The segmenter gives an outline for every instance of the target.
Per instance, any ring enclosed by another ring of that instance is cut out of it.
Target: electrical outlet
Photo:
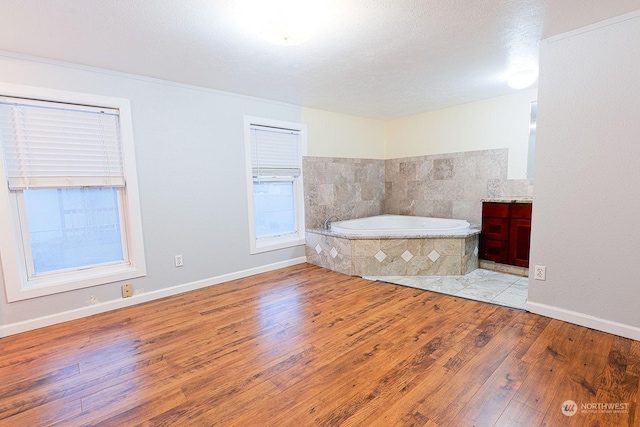
[[[181,255],[176,255],[174,260],[175,266],[176,267],[181,267],[184,265],[183,262],[183,256]]]
[[[98,304],[100,301],[93,295],[91,295],[89,301],[89,305],[92,306]]]
[[[544,281],[546,280],[546,266],[536,265],[535,264],[534,271],[534,279]]]
[[[142,288],[136,288],[133,293],[134,297],[136,295],[140,295],[144,293],[144,289]]]
[[[132,296],[133,294],[133,289],[132,284],[124,284],[126,285],[122,285],[121,289],[122,293],[122,298],[127,298]]]

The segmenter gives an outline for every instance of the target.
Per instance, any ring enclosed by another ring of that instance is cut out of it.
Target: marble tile
[[[403,180],[407,181],[416,180],[416,161],[404,161],[399,163],[399,173],[402,177]]]
[[[495,293],[485,290],[479,289],[472,289],[466,288],[452,295],[456,296],[482,302],[492,302],[493,298],[497,296]]]
[[[385,161],[381,160],[320,157],[304,157],[303,162],[303,176],[305,199],[305,228],[319,228],[328,216],[335,215],[344,220],[360,217],[378,215],[384,212],[385,186]]]
[[[369,272],[374,273],[379,273],[379,267],[380,263],[373,257],[369,257],[353,256],[352,259],[352,267],[353,275],[363,276]]]
[[[434,209],[436,202],[432,200],[417,200],[414,206],[415,212],[416,212],[416,216],[435,217],[434,213]]]
[[[445,255],[439,257],[433,264],[433,275],[460,275],[462,268],[462,261],[461,256]]]
[[[442,280],[442,277],[436,276],[423,276],[403,277],[401,276],[403,280],[406,280],[406,283],[415,285],[417,287],[421,287],[426,289],[430,288],[433,284]]]
[[[351,242],[352,251],[352,255],[357,256],[362,256],[364,257],[369,256],[373,256],[381,249],[380,244],[380,240],[366,239],[356,239]]]
[[[452,218],[453,214],[453,201],[449,200],[450,201],[443,201],[437,202],[434,206],[433,216],[441,218]],[[464,217],[460,219],[465,219]]]
[[[477,202],[466,200],[453,200],[452,203],[452,218],[474,218],[475,214],[475,209]]]
[[[305,253],[307,257],[307,262],[316,265],[346,274],[352,274],[351,246],[349,240],[347,239],[307,232],[306,236]]]
[[[528,277],[528,268],[510,265],[504,264],[496,263],[492,261],[484,260],[479,260],[479,267],[486,270],[490,270],[502,273],[524,277]]]
[[[416,171],[417,179],[422,180],[428,180],[434,179],[435,174],[434,165],[434,160],[430,160],[427,158],[422,160],[417,163]]]
[[[453,238],[449,239],[434,239],[434,249],[441,255],[461,255],[463,239],[458,239]]]
[[[518,309],[525,309],[527,294],[528,279],[517,276],[481,269],[477,269],[470,273],[462,276],[401,276],[397,275],[369,276],[364,278],[371,280],[377,280],[461,297],[479,301],[492,303]]]
[[[434,161],[434,178],[440,180],[447,179],[451,179],[454,174],[454,159],[439,159]]]
[[[334,184],[318,184],[316,192],[317,198],[316,200],[318,205],[333,205],[335,197],[334,192]]]
[[[468,296],[472,295],[476,293],[480,295],[486,295],[489,300],[494,298],[506,290],[510,285],[506,283],[498,281],[488,280],[482,280],[484,281],[474,282],[466,286],[464,290],[460,291],[461,293],[455,294],[461,296]]]
[[[388,255],[394,257],[400,256],[408,247],[408,242],[414,239],[403,239],[399,238],[397,239],[384,239],[380,241],[380,248]]]
[[[453,277],[443,277],[426,285],[425,289],[443,293],[452,294],[459,292],[466,288],[463,282]]]
[[[433,272],[433,263],[429,260],[427,256],[423,255],[414,255],[408,263],[405,270],[405,274],[408,276],[418,276],[431,275]]]
[[[487,189],[486,194],[490,197],[499,197],[500,194],[502,194],[502,183],[500,179],[491,179],[487,180]]]
[[[528,292],[528,279],[524,278],[522,278],[517,281],[507,289],[507,291],[512,292],[518,292],[522,293],[526,295]]]
[[[454,173],[453,178],[459,180],[465,181],[468,180],[475,180],[475,173],[477,162],[477,156],[470,157],[463,157],[454,159],[454,165],[453,169]]]
[[[527,290],[516,290],[508,289],[503,292],[494,298],[493,301],[500,304],[512,307],[525,307],[527,299]]]

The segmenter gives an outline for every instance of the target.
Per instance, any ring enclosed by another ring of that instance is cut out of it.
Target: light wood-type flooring
[[[93,425],[118,426],[520,426],[640,426],[637,379],[640,374],[640,342],[581,327],[518,310],[402,286],[352,277],[303,264],[0,339],[0,426]]]

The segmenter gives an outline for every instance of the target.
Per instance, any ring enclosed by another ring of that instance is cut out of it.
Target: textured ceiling
[[[297,47],[269,44],[245,26],[247,12],[255,7],[255,0],[0,0],[0,50],[98,67],[365,117],[390,119],[510,93],[505,80],[510,71],[537,66],[540,39],[631,11],[640,9],[640,0],[337,0],[314,0],[325,5],[326,12],[311,40]]]

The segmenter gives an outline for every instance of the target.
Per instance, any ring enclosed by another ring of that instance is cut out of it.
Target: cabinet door
[[[496,262],[501,263],[506,263],[508,258],[508,241],[503,241],[480,238],[480,248],[479,258]]]
[[[527,219],[511,219],[510,224],[509,254],[508,261],[509,264],[525,267],[529,266],[530,233],[531,229],[531,221]]]

